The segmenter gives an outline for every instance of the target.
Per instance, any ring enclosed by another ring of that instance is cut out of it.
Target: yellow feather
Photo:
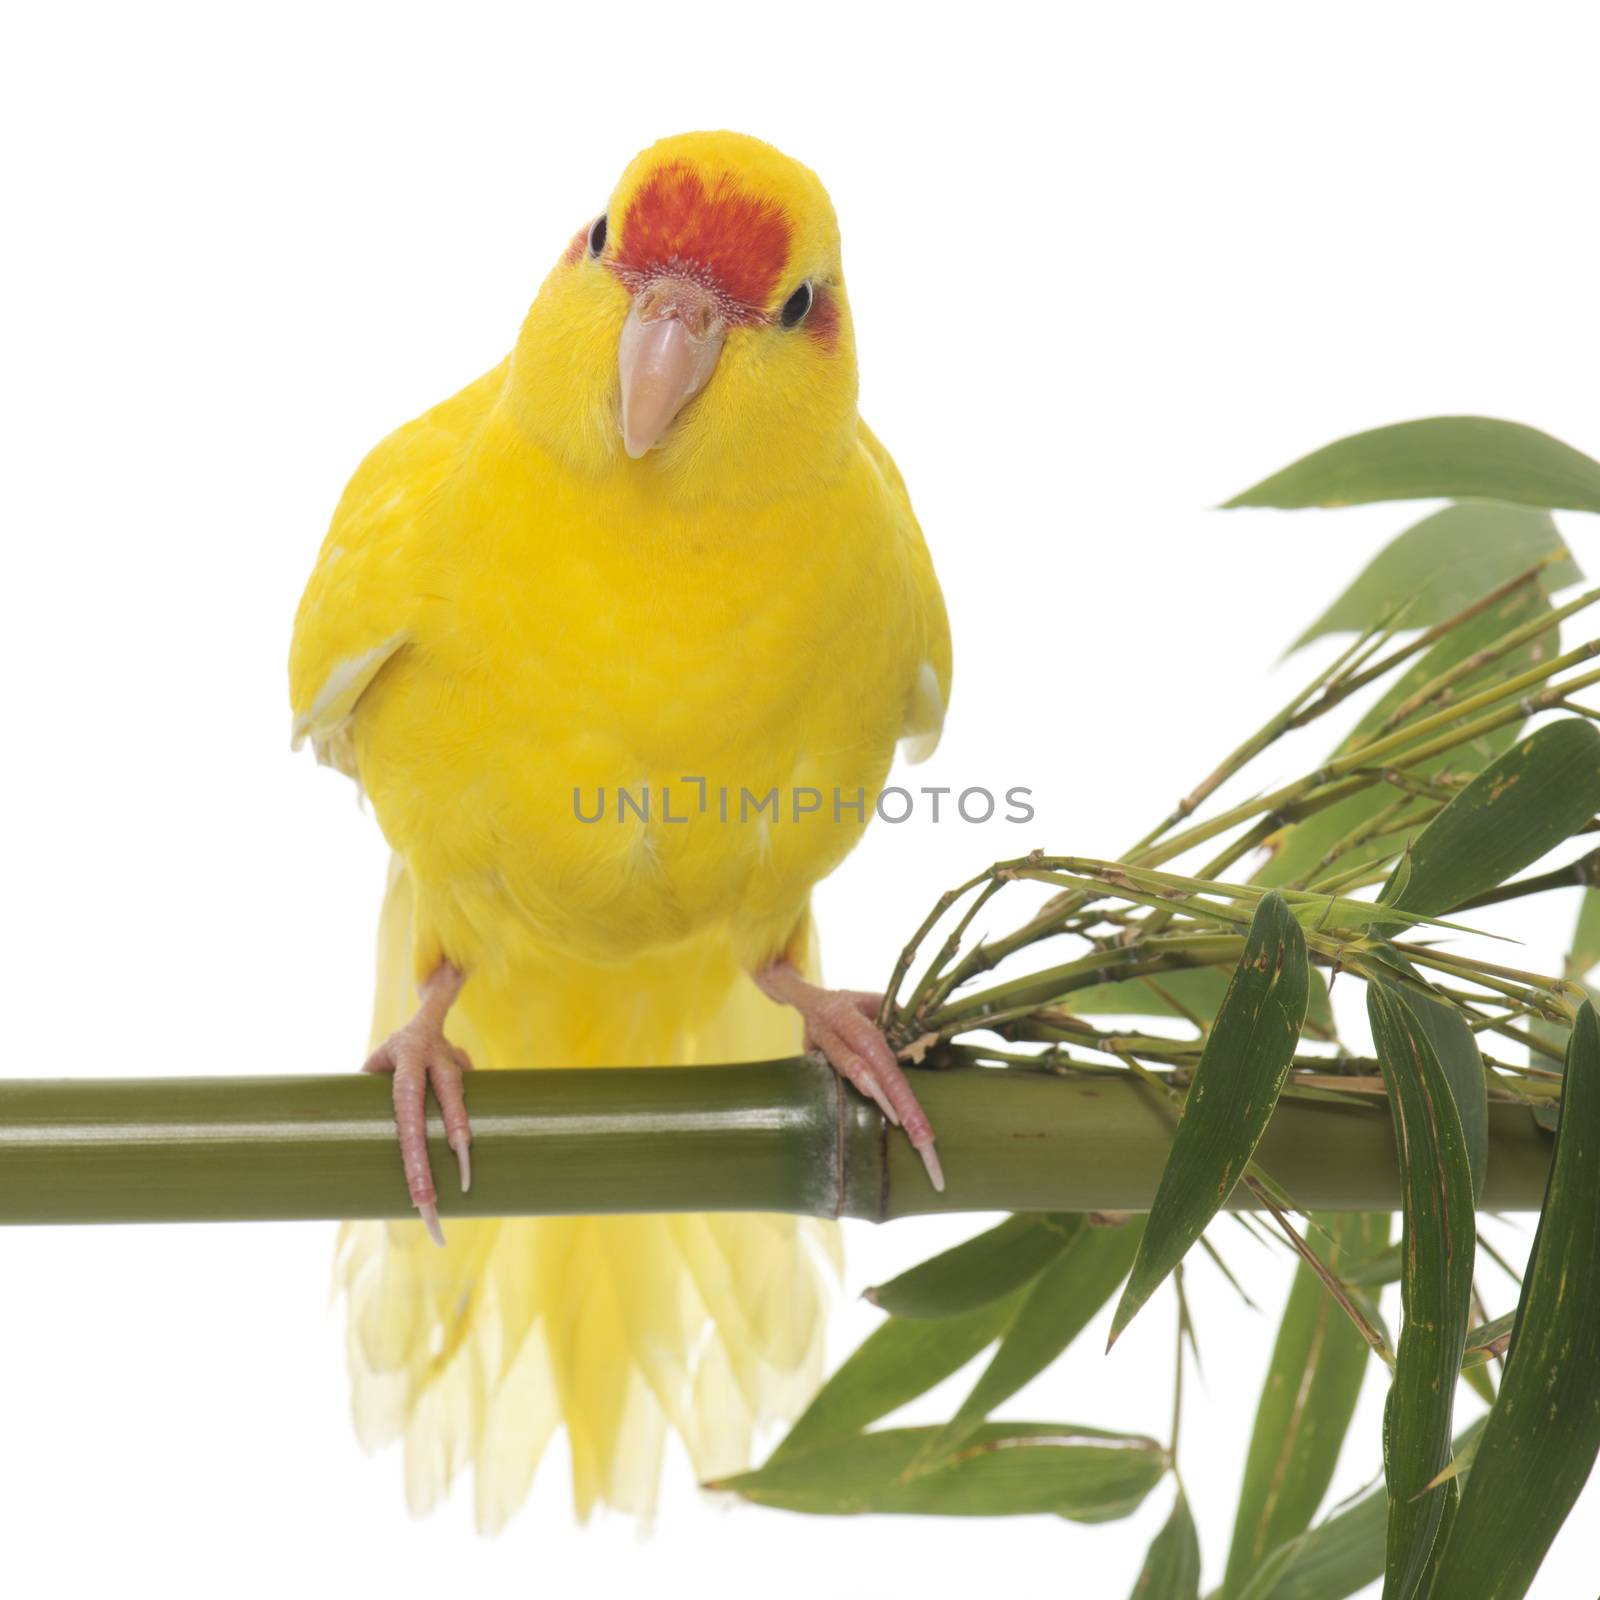
[[[749,970],[784,952],[813,965],[808,895],[859,837],[900,736],[931,747],[949,691],[951,649],[938,585],[898,471],[857,415],[854,345],[831,205],[813,174],[767,146],[729,133],[665,140],[630,165],[607,209],[617,219],[661,164],[687,164],[783,213],[791,242],[775,306],[804,278],[828,286],[838,317],[831,343],[761,321],[731,328],[712,380],[650,455],[630,461],[616,433],[616,350],[630,295],[604,263],[568,253],[543,284],[509,360],[376,447],[343,496],[297,616],[290,677],[296,736],[361,782],[396,856],[380,926],[375,1043],[415,1008],[415,981],[447,958],[469,975],[447,1029],[481,1067],[639,1065],[771,1058],[800,1048],[799,1023],[750,984]],[[603,1503],[649,1515],[667,1432],[679,1434],[702,1476],[741,1466],[762,1423],[795,1413],[817,1379],[834,1227],[785,1217],[712,1216],[451,1222],[443,1252],[413,1222],[348,1224],[338,1257],[359,1436],[372,1448],[403,1439],[408,1503],[424,1512],[471,1466],[480,1527],[498,1529],[522,1502],[553,1429],[566,1425],[579,1514]],[[775,791],[780,811],[740,817],[741,798]],[[653,797],[648,819],[620,807],[618,787]],[[798,815],[792,796],[809,789],[824,800]],[[607,799],[604,821],[580,821],[599,793]]]

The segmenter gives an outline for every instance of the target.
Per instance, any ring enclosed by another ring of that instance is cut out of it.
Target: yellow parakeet
[[[436,1094],[463,1188],[470,1183],[470,1131],[462,1069],[766,1060],[811,1043],[903,1127],[940,1183],[931,1128],[870,1015],[872,998],[816,985],[808,895],[859,838],[900,738],[924,754],[937,739],[951,674],[945,607],[900,474],[858,414],[854,342],[833,209],[815,174],[759,140],[720,131],[669,138],[634,158],[602,213],[578,231],[543,284],[506,361],[376,446],[344,491],[297,614],[290,664],[294,735],[364,788],[394,854],[381,922],[371,1070],[392,1071],[401,1156],[421,1221],[347,1224],[339,1246],[358,1432],[369,1445],[403,1438],[409,1503],[425,1511],[470,1464],[480,1526],[495,1529],[519,1506],[554,1428],[568,1429],[579,1515],[601,1502],[647,1514],[668,1429],[681,1434],[702,1477],[742,1466],[756,1423],[792,1414],[816,1380],[831,1225],[769,1215],[453,1220],[443,1239],[424,1137],[425,1094]]]

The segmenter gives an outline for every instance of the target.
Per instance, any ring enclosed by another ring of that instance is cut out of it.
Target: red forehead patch
[[[788,264],[791,230],[787,218],[774,205],[740,190],[729,176],[718,177],[709,186],[691,166],[673,164],[658,169],[636,193],[624,219],[615,267],[625,277],[690,266],[708,274],[728,298],[752,309],[764,308],[775,294]]]

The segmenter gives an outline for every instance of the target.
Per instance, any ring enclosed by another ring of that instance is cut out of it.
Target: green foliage
[[[1381,1484],[1338,1510],[1313,1529],[1273,1551],[1261,1564],[1236,1600],[1344,1600],[1384,1575],[1389,1498]],[[1483,1426],[1481,1419],[1457,1436],[1452,1447],[1458,1458],[1470,1452]]]
[[[1489,1137],[1489,1117],[1485,1066],[1477,1041],[1461,1010],[1437,997],[1437,993],[1420,983],[1391,993],[1411,1011],[1427,1039],[1449,1087],[1459,1120],[1472,1178],[1472,1193],[1475,1204],[1482,1197],[1487,1176]]]
[[[1591,979],[1600,961],[1600,888],[1586,887],[1582,893],[1578,918],[1563,969],[1566,980],[1572,985],[1583,986]],[[1529,1029],[1531,1035],[1552,1050],[1566,1053],[1571,1032],[1562,1021],[1539,1015],[1530,1020]],[[1547,1103],[1535,1108],[1535,1114],[1541,1126],[1553,1133],[1558,1125],[1558,1107]],[[1547,1055],[1540,1063],[1547,1068],[1555,1064]]]
[[[1324,1524],[1270,1553],[1256,1569],[1236,1600],[1343,1600],[1384,1575],[1388,1498],[1380,1485]]]
[[[924,1459],[937,1459],[959,1447],[986,1417],[1062,1354],[1112,1296],[1129,1271],[1145,1230],[1143,1218],[1125,1220],[1116,1225],[1082,1226],[1069,1245],[1032,1284],[989,1363],[950,1422],[931,1437]]]
[[[1543,572],[1542,590],[1553,593],[1580,576],[1549,513],[1489,502],[1451,505],[1415,524],[1390,543],[1295,641],[1292,650],[1332,633],[1358,633],[1391,623],[1420,629],[1442,623],[1473,602],[1541,561],[1550,563]]]
[[[1515,1321],[1515,1313],[1507,1313],[1469,1330],[1465,1345],[1462,1366],[1464,1372],[1487,1363],[1493,1355],[1503,1350],[1512,1332]]]
[[[1529,583],[1449,632],[1394,681],[1334,751],[1335,756],[1349,756],[1385,732],[1398,711],[1454,670],[1467,669],[1451,690],[1456,701],[1511,673],[1525,671],[1554,648],[1551,635],[1521,643],[1499,660],[1474,667],[1473,663],[1509,631],[1551,616],[1550,603],[1538,585]],[[1321,808],[1284,831],[1272,844],[1273,854],[1256,879],[1272,886],[1316,882],[1403,846],[1424,824],[1427,811],[1413,791],[1374,783]],[[1412,782],[1470,777],[1517,740],[1518,725],[1511,723],[1407,768]],[[1375,611],[1362,626],[1379,628],[1384,618]]]
[[[908,1474],[927,1440],[929,1429],[910,1428],[864,1433],[776,1456],[762,1468],[711,1484],[759,1504],[814,1514],[894,1513],[987,1516],[1047,1513],[1079,1521],[1105,1522],[1131,1514],[1166,1473],[1170,1461],[1155,1440],[1063,1423],[1016,1422],[985,1426],[937,1469]]]
[[[1340,1600],[1382,1577],[1385,1600],[1505,1600],[1524,1594],[1600,1451],[1600,1027],[1577,987],[1600,963],[1600,888],[1585,887],[1570,958],[1560,978],[1519,970],[1513,945],[1481,946],[1474,909],[1596,879],[1591,858],[1518,876],[1600,821],[1597,638],[1562,647],[1559,629],[1600,601],[1600,589],[1554,605],[1550,598],[1579,575],[1548,511],[1600,509],[1600,464],[1533,429],[1480,418],[1441,418],[1372,431],[1308,456],[1231,504],[1304,506],[1415,498],[1456,500],[1401,533],[1299,637],[1352,633],[1355,642],[1116,861],[1038,854],[997,865],[944,897],[901,956],[885,1011],[889,1037],[917,1059],[942,1051],[997,1074],[1069,1075],[1086,1094],[1104,1073],[1138,1078],[1157,1117],[1182,1108],[1147,1221],[1019,1215],[872,1291],[891,1317],[834,1376],[767,1466],[728,1485],[749,1498],[801,1510],[1008,1513],[1042,1509],[1088,1521],[1126,1514],[1173,1463],[1171,1446],[995,1417],[1074,1343],[1124,1279],[1113,1339],[1199,1242],[1221,1263],[1206,1230],[1233,1194],[1270,1212],[1301,1255],[1260,1397],[1223,1583],[1212,1600]],[[1389,1213],[1316,1214],[1302,1234],[1291,1226],[1297,1174],[1257,1166],[1258,1143],[1282,1098],[1315,1115],[1369,1117],[1387,1100],[1404,1231],[1392,1245]],[[1490,1132],[1508,1108],[1560,1127],[1548,1192],[1516,1316],[1472,1312],[1477,1205],[1493,1192]],[[1378,1487],[1313,1523],[1333,1478],[1372,1349],[1392,1365]],[[1349,735],[1302,776],[1227,803],[1214,797],[1256,759],[1371,686]],[[1180,1483],[1171,1515],[1151,1545],[1133,1600],[1199,1600],[1200,1539]],[[945,1423],[872,1432],[871,1425],[993,1345],[991,1356]],[[1046,885],[1053,896],[1015,928],[963,945],[978,912],[1015,881]],[[1375,1058],[1339,1044],[1327,991],[1334,975],[1365,984]],[[1488,1419],[1451,1438],[1456,1385],[1465,1380],[1493,1403]],[[1392,1351],[1371,1295],[1398,1280],[1403,1319]],[[989,979],[995,969],[1048,940],[1048,963]],[[921,947],[947,915],[955,925],[912,982]],[[1179,1433],[1183,1339],[1194,1340],[1179,1272]]]
[[[1347,1264],[1340,1274],[1347,1286],[1365,1288],[1378,1288],[1399,1281],[1403,1267],[1403,1248],[1397,1243],[1378,1252],[1369,1259]]]
[[[1201,1558],[1197,1532],[1187,1500],[1180,1487],[1171,1515],[1152,1543],[1144,1566],[1129,1600],[1198,1600],[1201,1575]]]
[[[1072,993],[1065,1008],[1075,1015],[1153,1016],[1214,1019],[1226,993],[1232,970],[1221,967],[1205,967],[1163,973],[1159,977],[1139,978],[1095,985]],[[1305,1028],[1316,1037],[1325,1039],[1334,1037],[1333,1014],[1327,984],[1319,970],[1309,972],[1309,994]]]
[[[1592,1006],[1585,1003],[1573,1030],[1560,1125],[1548,1191],[1521,1296],[1504,1380],[1478,1446],[1455,1532],[1444,1552],[1435,1591],[1441,1596],[1472,1593],[1486,1600],[1516,1600],[1527,1593],[1545,1554],[1588,1478],[1600,1449],[1600,1023]]]
[[[1600,890],[1591,887],[1585,890],[1566,968],[1567,979],[1582,984],[1600,964]]]
[[[1292,1064],[1307,1006],[1307,957],[1304,935],[1284,900],[1270,893],[1260,899],[1239,961],[1202,1053],[1135,1262],[1111,1325],[1113,1342],[1226,1202],[1265,1130]]]
[[[1487,417],[1440,417],[1407,422],[1354,435],[1312,453],[1227,502],[1228,507],[1332,507],[1379,501],[1441,498],[1496,501],[1523,506],[1600,512],[1600,463],[1534,428]]]
[[[1280,1327],[1258,1407],[1247,1460],[1222,1594],[1233,1596],[1269,1553],[1306,1531],[1328,1490],[1367,1368],[1368,1346],[1326,1291],[1320,1278],[1303,1264],[1298,1268]],[[1307,1242],[1330,1269],[1347,1271],[1384,1248],[1391,1232],[1389,1213],[1315,1214]]]
[[[1449,1084],[1417,1015],[1387,984],[1368,985],[1369,1016],[1395,1124],[1404,1204],[1402,1295],[1404,1320],[1385,1417],[1385,1471],[1390,1507],[1384,1600],[1408,1600],[1422,1592],[1449,1490],[1428,1487],[1449,1461],[1455,1381],[1464,1353],[1471,1298],[1475,1232],[1472,1179],[1464,1135]]]
[[[866,1290],[866,1299],[895,1316],[905,1318],[941,1318],[977,1309],[1026,1286],[1074,1241],[1085,1224],[1082,1217],[1069,1214],[1017,1214],[982,1235],[922,1263],[888,1283]]]
[[[777,1452],[782,1455],[854,1434],[932,1388],[964,1366],[1002,1334],[1020,1307],[1021,1295],[1013,1295],[941,1321],[891,1318],[862,1344],[825,1385],[791,1429]]]
[[[1443,913],[1510,878],[1586,825],[1600,806],[1600,730],[1578,717],[1543,726],[1483,771],[1445,806],[1416,839],[1380,897],[1386,905],[1423,914]]]

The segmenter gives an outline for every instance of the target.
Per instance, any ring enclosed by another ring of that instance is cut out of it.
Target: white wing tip
[[[931,662],[922,661],[910,700],[904,726],[906,730],[899,743],[900,753],[909,764],[919,764],[932,755],[940,742],[944,719],[944,699],[937,674]]]

